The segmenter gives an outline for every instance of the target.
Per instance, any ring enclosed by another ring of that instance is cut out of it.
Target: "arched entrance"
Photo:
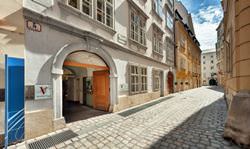
[[[109,79],[109,68],[103,60],[98,56],[92,53],[84,51],[80,51],[69,54],[64,61],[63,68],[64,72],[62,77],[63,81],[63,115],[66,122],[71,122],[101,115],[106,114],[109,110],[109,105],[110,101],[109,90],[110,86]]]
[[[167,76],[168,78],[167,77],[168,83],[169,94],[170,93],[174,93],[174,76],[172,72],[170,71],[169,71]]]
[[[67,60],[70,56],[72,54],[76,52],[85,52],[90,53],[100,58],[104,63],[108,69],[108,73],[105,74],[106,76],[104,77],[109,78],[106,82],[110,83],[109,84],[109,93],[108,108],[104,110],[112,111],[113,109],[114,104],[117,104],[117,72],[115,64],[112,58],[107,51],[103,49],[100,45],[100,42],[96,40],[88,40],[88,42],[84,41],[80,43],[76,43],[68,44],[62,47],[57,53],[54,58],[52,66],[52,72],[53,98],[54,118],[55,128],[59,123],[59,125],[64,123],[63,110],[63,100],[64,96],[63,91],[63,83],[64,73],[76,73],[75,71],[71,72],[66,68],[65,70],[65,65],[70,65],[74,64],[86,67],[86,66],[86,64],[71,63],[67,62]],[[98,74],[100,73],[96,72],[95,75],[97,79],[101,79],[99,76],[104,74]],[[82,97],[82,95],[75,95],[78,99]],[[91,65],[87,65],[89,67],[96,67]],[[82,82],[80,78],[78,82]],[[100,96],[102,94],[100,94],[96,96]],[[80,102],[84,103],[84,100]],[[97,107],[98,105],[100,103],[97,103]]]

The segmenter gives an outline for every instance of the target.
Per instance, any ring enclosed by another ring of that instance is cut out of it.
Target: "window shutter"
[[[131,95],[132,94],[131,89],[131,66],[129,63],[127,68],[128,76],[127,74],[128,78],[128,83],[129,95]]]

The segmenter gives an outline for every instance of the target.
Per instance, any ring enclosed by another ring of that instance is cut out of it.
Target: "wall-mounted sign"
[[[117,39],[119,43],[126,45],[127,43],[127,37],[123,35],[119,34],[118,33]]]
[[[122,91],[128,91],[128,84],[120,84],[120,86],[119,90]]]
[[[51,86],[49,85],[35,85],[35,99],[47,99],[51,98],[52,92]]]
[[[40,24],[29,20],[26,21],[27,27],[28,29],[36,32],[41,32],[42,29]]]

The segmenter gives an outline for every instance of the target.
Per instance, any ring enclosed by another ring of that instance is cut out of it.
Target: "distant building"
[[[217,65],[216,50],[214,49],[210,49],[202,51],[201,58],[201,63],[202,85],[209,85],[209,81],[213,78],[213,79],[217,80]]]
[[[176,18],[175,23],[175,30],[176,52],[176,75],[175,90],[177,91],[181,91],[193,88],[199,87],[201,84],[201,75],[200,58],[201,54],[200,45],[197,39],[196,39],[193,27],[192,19],[191,15],[180,1],[177,1],[175,7]]]

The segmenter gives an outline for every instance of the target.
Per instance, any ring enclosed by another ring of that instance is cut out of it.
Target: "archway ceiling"
[[[78,62],[76,63],[87,64],[101,66],[107,67],[106,66],[105,62],[101,59],[101,58],[94,54],[86,52],[80,51],[82,52],[76,52],[71,54],[67,57],[65,61]]]

